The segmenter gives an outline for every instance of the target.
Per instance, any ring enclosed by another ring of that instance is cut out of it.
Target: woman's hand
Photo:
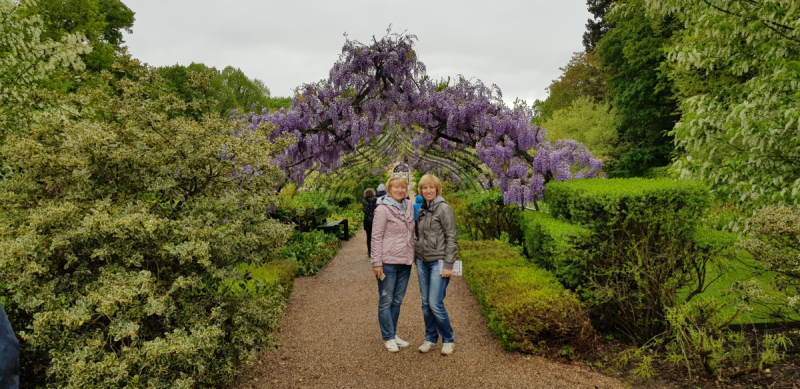
[[[442,276],[444,278],[449,278],[452,276],[453,272],[453,270],[451,269],[443,269]]]
[[[383,267],[381,266],[377,266],[379,267],[373,267],[373,272],[378,279],[381,279],[383,274]]]

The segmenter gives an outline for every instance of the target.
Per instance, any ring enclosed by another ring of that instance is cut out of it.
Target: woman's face
[[[436,188],[432,186],[429,185],[422,188],[420,188],[422,196],[426,201],[430,203],[432,201],[437,197]]]
[[[407,190],[407,186],[395,185],[390,189],[390,196],[396,201],[401,202],[404,198],[405,200]]]

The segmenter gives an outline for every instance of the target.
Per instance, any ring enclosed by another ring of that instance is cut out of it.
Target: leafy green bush
[[[244,280],[237,282],[231,279],[228,280],[220,286],[220,293],[230,293],[239,294],[245,291],[253,295],[264,295],[269,296],[277,293],[288,298],[293,288],[294,280],[298,265],[295,261],[287,260],[276,260],[263,265],[251,264],[240,264],[236,269],[244,276]]]
[[[329,260],[335,256],[340,247],[340,243],[337,237],[332,234],[326,234],[322,231],[314,231],[305,233],[296,233],[279,252],[280,256],[297,263],[297,276],[304,276],[313,275],[318,272],[327,264]]]
[[[525,235],[525,243],[528,255],[537,265],[553,273],[562,284],[571,290],[575,290],[586,281],[584,271],[587,267],[586,261],[590,259],[590,253],[586,250],[591,250],[590,239],[591,233],[587,229],[558,220],[543,212],[523,212],[521,225]]]
[[[696,249],[694,241],[701,214],[711,201],[707,190],[701,182],[635,179],[611,179],[606,180],[579,180],[548,183],[546,191],[547,201],[553,216],[561,220],[583,227],[592,233],[582,244],[591,256],[559,256],[570,261],[571,265],[565,270],[555,270],[569,285],[580,291],[581,297],[593,307],[592,314],[598,324],[609,330],[620,331],[636,339],[644,341],[664,331],[666,324],[664,317],[666,307],[676,306],[678,295],[676,291],[691,284],[697,284],[690,298],[704,289],[706,265],[714,259],[714,255],[703,255],[699,245]],[[561,242],[568,227],[551,223],[552,230],[534,229],[531,234],[540,236],[533,242],[551,240]]]
[[[158,72],[122,55],[111,71],[102,73],[95,84],[66,97],[40,96],[55,99],[43,112],[31,111],[28,126],[8,134],[0,151],[6,170],[0,184],[0,284],[10,303],[10,317],[22,344],[21,380],[32,387],[109,388],[136,386],[157,388],[214,387],[232,382],[239,370],[240,363],[275,342],[271,333],[277,326],[286,300],[281,296],[218,293],[220,285],[229,279],[236,283],[245,278],[235,268],[242,263],[263,263],[270,252],[277,251],[291,235],[293,228],[266,217],[281,171],[271,164],[261,164],[288,142],[279,138],[276,145],[269,140],[270,127],[242,132],[236,123],[211,114],[198,121],[183,115],[189,107],[179,97],[161,92]],[[261,166],[260,174],[248,174],[247,166]],[[193,107],[203,107],[204,101],[195,101]]]
[[[488,326],[504,349],[535,353],[560,353],[562,345],[582,352],[591,348],[596,334],[587,315],[575,295],[563,288],[551,274],[528,263],[520,254],[499,241],[468,241],[459,243],[459,257],[464,263],[464,274],[488,321]]]
[[[485,240],[500,239],[503,233],[508,234],[510,243],[521,244],[523,237],[519,224],[520,209],[515,206],[507,206],[501,192],[497,189],[479,192],[471,191],[462,192],[458,195],[463,198],[463,212],[457,212],[457,224],[466,226],[470,235],[470,240]]]
[[[344,194],[328,202],[330,202],[337,207],[344,208],[356,202],[356,197],[353,196],[349,194]]]

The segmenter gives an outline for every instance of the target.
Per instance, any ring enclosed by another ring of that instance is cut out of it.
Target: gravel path
[[[398,327],[398,335],[412,344],[394,355],[386,351],[381,338],[377,315],[377,287],[366,252],[365,232],[361,230],[354,238],[344,244],[337,256],[316,276],[296,279],[279,339],[279,349],[261,354],[254,365],[246,370],[235,388],[624,388],[623,382],[590,371],[583,365],[569,365],[534,356],[503,351],[488,330],[479,306],[463,277],[455,277],[450,284],[445,302],[456,334],[455,353],[449,357],[440,356],[438,350],[425,354],[419,353],[415,348],[424,341],[424,328],[416,272],[413,268]]]

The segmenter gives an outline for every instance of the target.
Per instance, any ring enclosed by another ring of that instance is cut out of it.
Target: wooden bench
[[[340,240],[349,240],[349,222],[347,218],[342,220],[334,221],[330,221],[317,226],[316,228],[325,232],[326,233],[332,233],[336,235]]]
[[[316,211],[315,215],[316,225],[315,229],[320,230],[326,233],[332,233],[336,235],[338,239],[347,241],[349,238],[349,221],[346,219],[335,221],[326,221],[328,214],[328,210],[325,208],[321,208]]]

